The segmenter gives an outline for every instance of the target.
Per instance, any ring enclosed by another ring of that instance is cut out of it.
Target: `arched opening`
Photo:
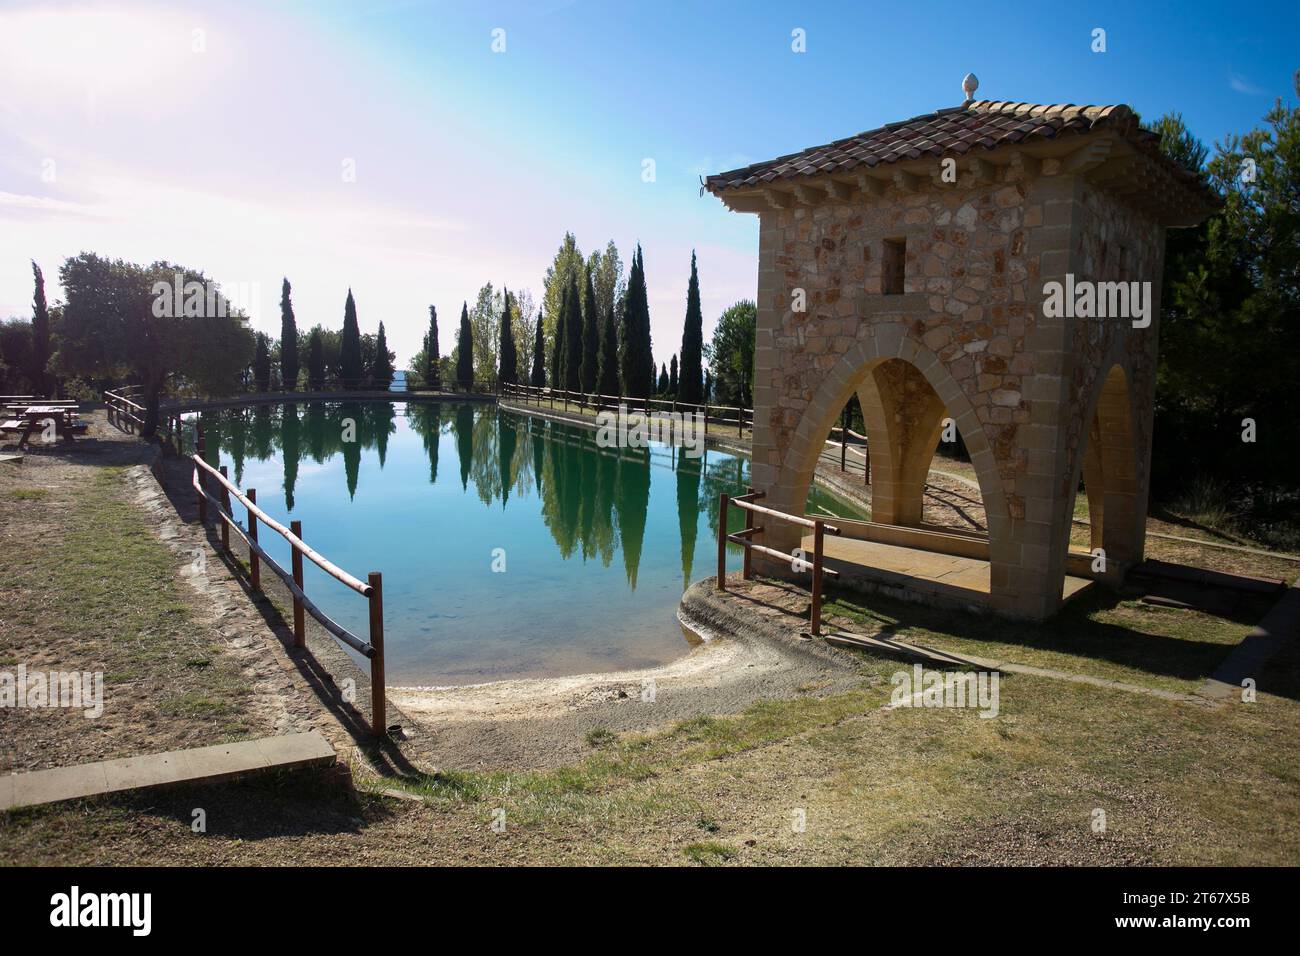
[[[963,606],[995,603],[1010,577],[1005,570],[1019,562],[1019,553],[1009,536],[1011,524],[993,449],[969,400],[939,359],[901,330],[896,340],[883,325],[873,341],[861,343],[836,360],[795,425],[792,441],[778,465],[768,500],[780,510],[804,503],[825,442],[850,397],[856,394],[862,404],[871,464],[871,521],[836,521],[844,534],[826,541],[826,562],[840,571],[839,583],[925,600],[949,598]],[[965,502],[980,509],[978,526],[927,522],[927,475],[946,427],[964,440],[971,459],[962,488]],[[774,528],[770,545],[785,550],[806,545],[800,533],[784,536]]]
[[[1120,364],[1113,364],[1097,391],[1093,410],[1088,418],[1079,470],[1086,498],[1086,514],[1072,501],[1071,514],[1088,523],[1088,550],[1095,552],[1100,548],[1105,554],[1105,578],[1117,578],[1130,566],[1141,559],[1143,547],[1142,509],[1138,505],[1137,457],[1128,377]],[[1079,481],[1077,474],[1073,486],[1076,498]]]

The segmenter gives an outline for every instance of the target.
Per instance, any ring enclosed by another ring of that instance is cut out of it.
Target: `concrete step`
[[[255,774],[332,766],[337,758],[335,751],[317,730],[307,733],[277,736],[226,744],[118,759],[4,776],[0,777],[0,812],[20,807],[46,804],[107,794],[179,784],[209,784]]]

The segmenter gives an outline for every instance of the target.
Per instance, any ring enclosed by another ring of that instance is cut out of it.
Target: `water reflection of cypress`
[[[421,436],[424,448],[430,464],[430,484],[437,483],[438,457],[441,434],[441,402],[425,403],[412,403],[407,405],[406,415],[410,428]]]
[[[474,412],[473,407],[467,404],[457,406],[453,424],[457,439],[457,446],[463,491],[467,489],[472,466],[474,435]]]
[[[529,418],[528,423],[529,433],[533,443],[533,474],[539,496],[542,491],[542,476],[544,461],[544,434],[548,423],[544,423],[537,419]]]
[[[284,473],[283,482],[286,509],[292,513],[294,505],[294,492],[301,453],[300,442],[300,425],[297,404],[286,404],[281,410],[280,442]]]
[[[629,449],[625,455],[620,456],[617,467],[618,478],[615,503],[626,573],[629,585],[635,590],[647,518],[650,483],[650,452],[644,449]]]
[[[514,458],[517,445],[518,435],[515,425],[509,417],[498,414],[498,424],[499,434],[498,438],[499,454],[498,460],[500,477],[502,507],[505,508],[513,481],[514,469]]]
[[[699,516],[701,511],[700,492],[702,467],[699,459],[680,457],[677,459],[676,480],[677,504],[679,522],[683,584],[683,589],[689,586],[697,540]]]
[[[628,583],[635,589],[646,529],[652,465],[668,466],[669,455],[652,456],[649,449],[605,449],[597,446],[592,432],[536,419],[520,420],[508,414],[464,404],[445,411],[440,404],[410,404],[405,411],[410,427],[420,434],[429,460],[431,484],[437,480],[439,442],[444,419],[455,433],[463,491],[473,477],[477,496],[489,506],[499,498],[504,509],[511,495],[521,496],[534,486],[539,496],[543,519],[564,559],[580,553],[584,560],[597,557],[607,567],[621,546]],[[296,405],[262,406],[246,412],[209,413],[202,416],[207,438],[207,458],[215,467],[224,451],[242,485],[242,465],[249,455],[264,460],[274,455],[277,442],[283,459],[285,506],[292,511],[300,463],[307,453],[320,465],[341,452],[350,498],[358,491],[362,453],[374,448],[382,466],[390,436],[396,431],[394,406],[379,403],[307,404],[301,415]],[[717,533],[717,500],[720,492],[737,493],[746,483],[748,463],[735,457],[688,459],[677,450],[675,476],[683,581],[689,583],[700,534],[698,516],[704,514],[711,534]],[[355,421],[355,441],[343,442],[346,419]],[[736,509],[730,530],[739,530],[745,517]]]
[[[374,437],[374,442],[377,449],[379,465],[382,470],[385,464],[389,437],[396,431],[394,406],[388,402],[379,402],[362,406],[364,416],[370,425],[370,430]]]

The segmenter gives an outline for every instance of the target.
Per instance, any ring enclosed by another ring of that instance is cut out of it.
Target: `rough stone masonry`
[[[991,609],[1011,616],[1045,619],[1061,605],[1075,488],[1083,476],[1093,527],[1093,547],[1104,549],[1112,581],[1143,556],[1147,503],[1164,229],[1195,224],[1214,208],[1215,198],[1195,177],[1168,161],[1128,107],[970,102],[799,153],[710,177],[704,185],[734,210],[757,213],[760,219],[753,481],[771,507],[801,514],[818,454],[847,399],[856,391],[864,410],[872,470],[873,521],[920,527],[924,480],[946,418],[952,417],[971,455],[988,515]],[[1071,282],[1149,282],[1151,322],[1138,329],[1127,318],[1044,314],[1044,285]],[[798,545],[797,528],[773,525],[766,544],[787,550]]]

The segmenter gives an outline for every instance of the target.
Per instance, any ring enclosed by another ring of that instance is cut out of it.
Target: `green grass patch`
[[[737,854],[736,850],[724,844],[712,841],[704,841],[690,844],[683,848],[684,855],[693,862],[702,865],[718,865],[729,861],[735,858]]]

